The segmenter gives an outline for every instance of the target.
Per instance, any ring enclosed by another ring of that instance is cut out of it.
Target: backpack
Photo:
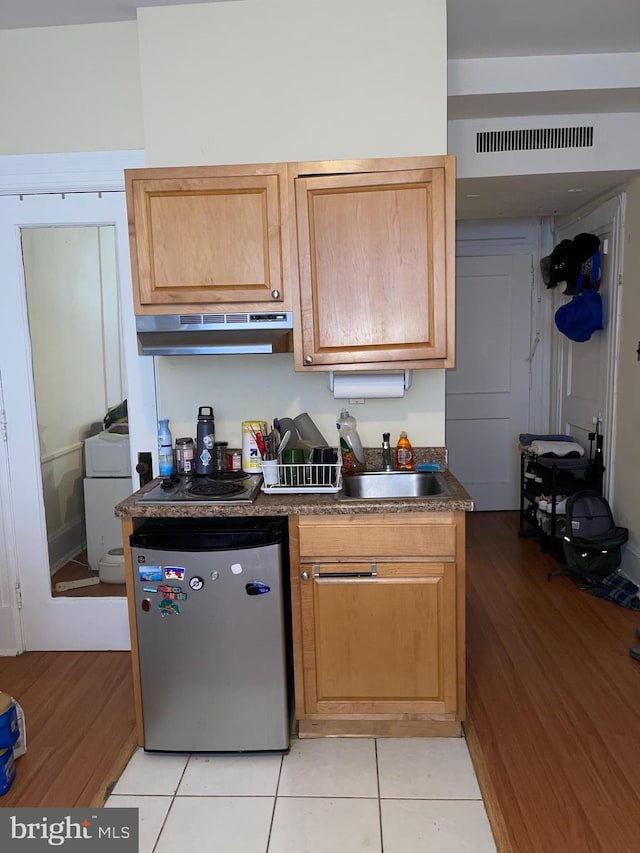
[[[567,565],[567,572],[592,580],[606,577],[619,569],[622,557],[621,549],[628,539],[628,529],[616,526],[608,501],[597,492],[592,490],[580,490],[567,499],[565,515],[565,529],[562,543]]]

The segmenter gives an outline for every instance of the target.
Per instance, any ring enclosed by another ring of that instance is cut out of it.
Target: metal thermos
[[[213,473],[215,468],[214,461],[215,424],[214,420],[213,408],[206,406],[199,407],[197,422],[196,453],[196,474],[205,475]]]

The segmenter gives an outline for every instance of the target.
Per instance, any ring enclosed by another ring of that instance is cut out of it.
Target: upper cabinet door
[[[300,314],[296,342],[296,370],[375,369],[394,367],[449,367],[454,365],[454,182],[452,156],[380,161],[372,161],[379,169],[367,169],[367,161],[355,161],[358,171],[318,174],[320,165],[330,170],[331,164],[299,164],[294,178],[300,288]]]
[[[145,169],[126,171],[126,182],[136,314],[153,314],[242,308],[264,310],[271,304],[279,309],[289,307],[289,297],[285,281],[288,261],[284,248],[287,165],[275,164],[258,166]]]

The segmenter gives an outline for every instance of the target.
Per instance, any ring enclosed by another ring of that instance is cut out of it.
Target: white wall
[[[138,59],[137,29],[135,22],[0,31],[0,112],[2,128],[0,135],[0,154],[18,154],[137,149],[144,147]]]
[[[241,421],[246,420],[265,420],[270,423],[274,417],[293,417],[305,411],[309,413],[328,442],[335,443],[336,419],[344,406],[356,417],[361,438],[366,445],[380,447],[382,442],[382,432],[390,431],[395,443],[402,429],[406,429],[413,444],[444,445],[443,413],[439,402],[444,394],[444,370],[421,370],[413,372],[413,382],[404,399],[370,400],[364,405],[354,405],[345,400],[335,400],[327,385],[327,373],[302,374],[294,372],[292,355],[280,354],[267,356],[160,357],[160,365],[162,378],[158,404],[161,416],[169,418],[173,437],[195,436],[195,423],[199,406],[213,406],[216,422],[216,440],[228,441],[231,447],[241,447]]]
[[[257,162],[361,157],[446,154],[446,0],[304,0],[246,0],[239,2],[139,9],[138,22],[147,165]]]
[[[244,2],[140,9],[138,21],[146,153],[148,166],[441,154],[446,152],[446,0],[401,0],[390,5],[386,0],[308,0],[302,5],[292,0],[248,0]],[[241,420],[293,415],[308,410],[323,432],[332,430],[344,401],[336,401],[326,387],[326,374],[296,375],[291,356],[215,356],[198,358],[159,358],[159,415],[170,418],[174,437],[194,434],[198,405],[212,405],[216,414],[218,439],[239,445]],[[444,371],[415,371],[413,385],[403,400],[369,401],[363,406],[352,406],[365,445],[380,446],[382,431],[407,429],[414,444],[444,444]]]
[[[630,533],[629,544],[625,547],[623,557],[623,571],[640,585],[640,529],[637,510],[640,503],[640,481],[638,437],[640,420],[640,363],[636,352],[640,339],[640,222],[640,178],[636,178],[626,189],[626,205],[623,286],[622,290],[617,409],[616,414],[616,451],[614,513],[617,525],[629,527]]]
[[[447,152],[446,0],[348,0],[305,0],[245,0],[237,2],[140,9],[138,23],[106,24],[0,32],[0,75],[12,83],[0,90],[0,114],[3,118],[0,153],[19,153],[146,148],[148,165],[164,165],[441,154]],[[290,358],[244,356],[229,360],[214,355],[198,365],[189,357],[170,367],[168,359],[159,359],[161,414],[184,424],[184,435],[193,434],[197,405],[213,405],[226,439],[247,415],[243,382],[237,376],[268,374],[267,391],[256,390],[248,416],[269,417],[286,414],[299,403],[323,424],[332,424],[342,405],[325,389],[325,376],[295,375]],[[414,444],[444,443],[444,372],[420,371],[404,400],[369,402],[356,412],[365,443],[380,444],[381,423],[393,431],[391,419],[407,428]],[[209,391],[210,376],[216,376],[216,385]]]

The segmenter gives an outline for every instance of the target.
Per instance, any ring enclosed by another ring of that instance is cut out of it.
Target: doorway
[[[87,486],[83,481],[83,440],[100,431],[107,411],[115,408],[126,399],[116,259],[115,226],[84,226],[26,227],[20,230],[40,453],[40,461],[52,591],[53,596],[126,595],[125,583],[103,584],[96,566],[90,566],[87,554]],[[89,507],[91,526],[101,522],[113,537],[104,543],[105,552],[121,544],[112,508],[106,505],[102,522]],[[113,497],[126,497],[131,491],[130,477],[120,479]]]
[[[1,504],[7,564],[0,568],[0,594],[3,605],[19,612],[22,637],[16,637],[17,650],[130,649],[126,599],[115,595],[100,597],[52,597],[45,495],[42,473],[34,368],[31,349],[22,238],[30,228],[35,232],[58,228],[79,231],[86,227],[114,236],[114,257],[122,315],[121,329],[125,380],[122,387],[128,398],[131,458],[136,459],[138,450],[151,449],[150,434],[155,438],[155,400],[154,359],[138,357],[133,313],[124,192],[58,194],[0,197],[0,274],[4,283],[0,299],[0,364],[3,382],[7,440],[5,446],[9,482],[4,492],[9,498]],[[64,378],[65,393],[71,388],[70,402],[92,392],[81,364],[76,363]],[[51,327],[45,355],[65,346],[65,324],[61,318],[44,317],[41,322]],[[53,485],[66,510],[77,503],[77,484],[71,487],[71,480]],[[69,299],[67,316],[75,321],[80,305]],[[130,480],[127,488],[132,492],[136,485]],[[77,449],[66,455],[78,457]]]
[[[614,494],[615,423],[615,404],[617,392],[617,372],[619,337],[619,295],[622,266],[622,251],[625,198],[623,194],[609,200],[595,209],[563,224],[556,234],[556,244],[565,239],[572,239],[579,233],[595,234],[600,239],[601,266],[600,291],[603,307],[603,329],[594,333],[588,341],[575,343],[555,330],[555,359],[554,428],[559,432],[570,434],[589,452],[590,445],[589,434],[596,431],[596,424],[604,439],[603,451],[605,470],[603,493],[611,502]],[[560,284],[553,293],[554,311],[571,298],[564,294],[564,285]]]
[[[538,260],[545,251],[551,235],[546,220],[522,220],[458,222],[456,252],[456,368],[446,371],[446,409],[445,426],[450,468],[473,498],[476,510],[516,510],[519,505],[519,434],[532,431],[546,431],[549,409],[548,380],[548,335],[543,333],[548,319],[548,301],[542,299]]]

